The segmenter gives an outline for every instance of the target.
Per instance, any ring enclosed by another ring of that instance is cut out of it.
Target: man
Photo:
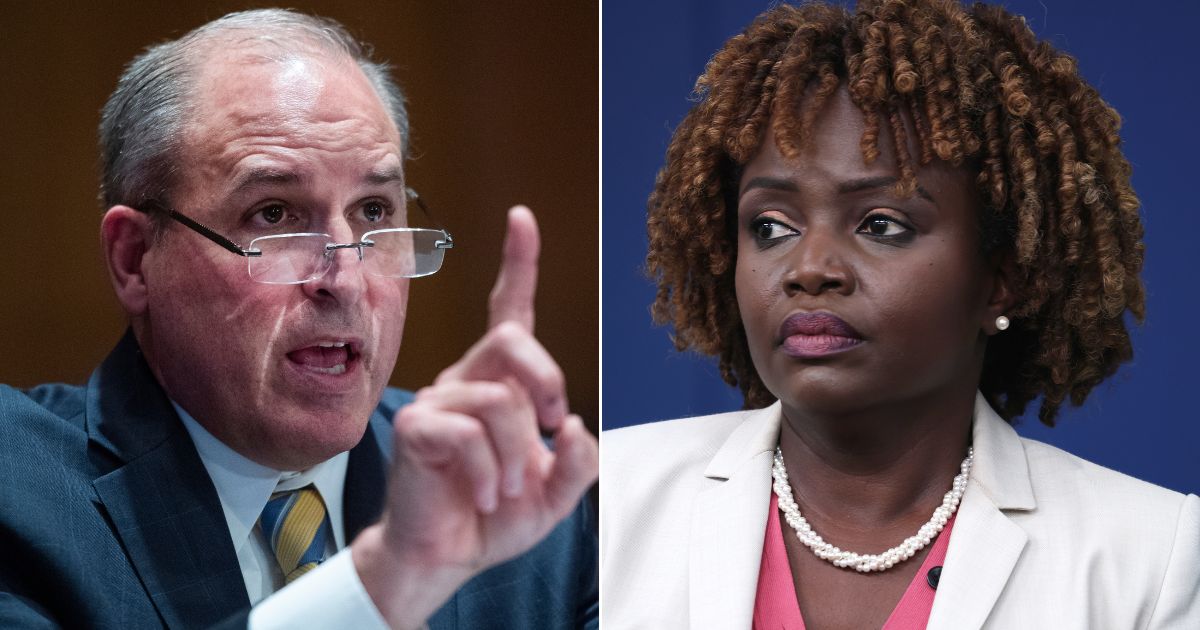
[[[131,63],[105,108],[101,125],[106,212],[101,226],[105,257],[118,300],[129,316],[131,330],[83,388],[52,386],[0,392],[0,439],[7,446],[0,473],[0,626],[139,627],[329,627],[567,627],[595,624],[595,541],[580,496],[596,477],[596,442],[567,407],[561,371],[532,335],[539,236],[530,211],[512,209],[486,335],[416,397],[385,387],[400,346],[410,278],[435,272],[452,240],[443,231],[411,229],[405,221],[417,199],[406,186],[403,168],[409,133],[401,94],[336,22],[268,9],[232,14],[148,51]]]

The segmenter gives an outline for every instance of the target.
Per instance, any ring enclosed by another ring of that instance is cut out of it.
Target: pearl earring
[[[996,318],[995,323],[996,327],[999,331],[1003,331],[1009,328],[1010,324],[1010,320],[1005,316],[1001,315]]]

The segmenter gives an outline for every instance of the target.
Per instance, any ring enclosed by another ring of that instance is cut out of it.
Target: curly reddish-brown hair
[[[935,159],[977,167],[984,254],[1003,252],[1014,261],[1017,303],[1009,314],[1013,327],[989,340],[979,389],[1006,420],[1019,416],[1030,402],[1041,395],[1040,420],[1051,426],[1066,396],[1079,406],[1092,389],[1133,355],[1123,315],[1127,309],[1140,322],[1144,316],[1144,291],[1139,277],[1144,250],[1138,200],[1130,184],[1130,166],[1120,150],[1119,116],[1079,74],[1075,60],[1036,38],[1022,18],[983,3],[967,8],[952,0],[862,0],[853,12],[823,4],[773,7],[716,53],[695,85],[696,103],[675,132],[649,202],[647,266],[659,284],[653,310],[655,321],[674,325],[676,347],[718,356],[722,378],[742,390],[747,408],[764,406],[774,401],[753,367],[734,293],[736,191],[739,169],[755,155],[770,124],[784,157],[796,157],[822,104],[843,84],[867,121],[860,144],[865,162],[876,159],[881,129],[897,149],[901,194],[915,189],[915,166]],[[919,155],[912,155],[903,117],[910,115]]]

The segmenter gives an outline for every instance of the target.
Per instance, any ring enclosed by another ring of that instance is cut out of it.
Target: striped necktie
[[[324,561],[327,540],[330,535],[330,526],[325,507],[319,493],[312,484],[301,489],[274,493],[261,514],[260,521],[263,533],[271,547],[285,579],[285,584],[289,584]]]

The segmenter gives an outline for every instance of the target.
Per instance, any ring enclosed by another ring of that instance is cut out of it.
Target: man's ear
[[[130,317],[138,317],[144,314],[147,308],[147,285],[143,269],[143,260],[153,235],[153,228],[150,216],[127,206],[117,205],[109,209],[102,218],[101,228],[102,246],[110,277],[118,299]]]
[[[997,317],[1004,316],[1012,320],[1012,310],[1016,306],[1018,299],[1016,292],[1016,264],[1013,252],[1008,251],[994,253],[990,258],[989,263],[991,285],[985,310],[985,321],[981,322],[982,330],[989,336],[1001,332],[996,323]]]

